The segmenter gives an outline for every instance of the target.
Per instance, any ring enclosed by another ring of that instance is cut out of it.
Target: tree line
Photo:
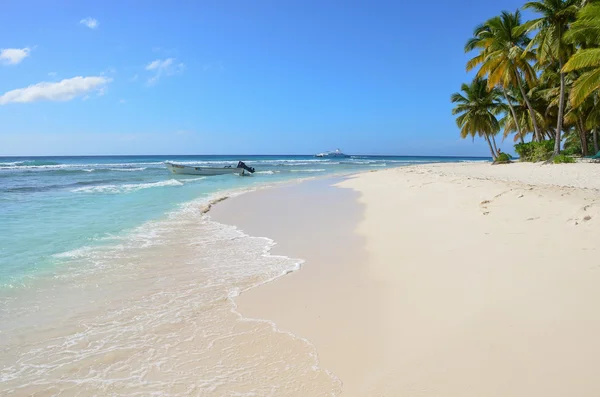
[[[454,113],[462,138],[479,136],[487,141],[493,158],[497,159],[496,137],[502,132],[502,139],[512,136],[519,149],[529,144],[548,149],[547,157],[552,158],[560,154],[588,156],[591,151],[598,153],[598,128],[600,124],[600,0],[544,0],[526,3],[523,7],[536,13],[534,20],[522,21],[521,11],[509,12],[505,11],[476,27],[464,47],[465,52],[474,55],[466,64],[466,71],[477,70],[473,82],[462,84],[460,91],[451,95]]]

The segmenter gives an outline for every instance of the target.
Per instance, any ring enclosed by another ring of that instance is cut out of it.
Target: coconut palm
[[[560,74],[560,85],[558,101],[558,110],[554,152],[556,156],[560,151],[561,131],[562,133],[565,104],[565,74],[562,70],[566,59],[568,59],[572,47],[565,42],[564,37],[570,25],[575,19],[580,4],[580,0],[542,0],[526,3],[523,8],[534,10],[542,16],[529,22],[525,25],[528,32],[537,31],[535,36],[527,48],[528,51],[535,47],[536,49],[538,62],[542,65],[547,65],[557,61]]]
[[[576,107],[566,106],[566,113],[564,119],[566,125],[572,126],[574,131],[579,139],[579,145],[581,148],[581,153],[584,157],[588,155],[588,141],[589,131],[585,122],[585,116],[589,113],[589,109],[592,105],[592,101],[587,101]]]
[[[512,87],[508,91],[508,99],[512,104],[512,111],[506,113],[501,122],[504,128],[503,139],[506,139],[511,133],[515,133],[514,141],[524,143],[525,139],[528,134],[534,134],[534,129],[529,110],[519,90]],[[543,129],[545,125],[544,111],[545,107],[539,97],[534,96],[531,102],[535,113],[538,126]]]
[[[523,7],[538,13],[536,19],[523,23],[519,12],[512,13],[504,12],[478,26],[465,46],[465,52],[477,51],[476,55],[467,62],[467,71],[477,68],[477,79],[482,80],[486,77],[488,91],[496,91],[496,96],[503,94],[504,103],[488,111],[495,116],[502,113],[499,124],[504,130],[504,139],[514,133],[514,140],[524,142],[526,136],[531,133],[534,141],[554,139],[553,156],[560,152],[562,139],[569,144],[570,150],[580,148],[585,156],[591,143],[598,152],[598,130],[600,126],[600,0],[531,0]],[[477,132],[487,140],[490,147],[494,146],[494,134]],[[465,125],[459,118],[462,133],[476,134],[464,129]],[[546,147],[535,143],[531,147]]]
[[[536,120],[535,113],[522,82],[522,78],[530,86],[535,85],[536,75],[531,63],[536,59],[534,53],[524,51],[530,41],[521,25],[521,16],[518,10],[514,14],[504,11],[500,16],[492,18],[475,29],[473,38],[469,40],[465,46],[465,51],[479,50],[479,54],[470,60],[467,64],[468,71],[480,65],[477,78],[487,77],[489,88],[500,86],[507,98],[506,89],[514,85],[519,88],[529,111],[533,123],[536,139],[541,140],[542,136]],[[514,108],[508,99],[507,105],[515,118]]]
[[[492,156],[495,161],[497,152],[492,144],[493,136],[500,131],[500,124],[496,116],[505,110],[505,106],[500,100],[500,92],[497,88],[488,89],[489,85],[487,79],[475,78],[471,84],[462,83],[461,92],[454,93],[451,97],[451,102],[456,104],[452,111],[452,115],[458,115],[456,122],[460,130],[461,138],[480,136],[484,138],[488,144]]]
[[[567,42],[579,44],[581,47],[568,61],[564,66],[563,71],[568,72],[579,70],[584,72],[577,80],[574,84],[570,96],[570,100],[573,107],[578,106],[593,93],[600,90],[600,48],[597,47],[600,42],[600,3],[590,3],[581,9],[577,15],[577,19],[571,26],[571,30],[564,36]]]
[[[598,127],[600,124],[600,92],[596,91],[596,92],[592,97],[591,102],[592,104],[588,114],[587,115],[585,123],[586,127],[592,131],[592,140],[594,148],[594,152],[597,153],[600,151],[598,139]]]

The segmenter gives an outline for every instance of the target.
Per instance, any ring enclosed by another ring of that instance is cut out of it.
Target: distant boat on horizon
[[[325,158],[329,157],[346,158],[351,157],[338,149],[337,149],[333,151],[320,152],[322,153],[315,154],[315,157]]]

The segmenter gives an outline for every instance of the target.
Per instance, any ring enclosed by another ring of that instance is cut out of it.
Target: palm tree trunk
[[[520,141],[521,143],[525,143],[524,137],[521,135],[519,135]]]
[[[522,94],[530,114],[530,115],[534,129],[535,136],[535,140],[540,141],[541,141],[541,135],[537,122],[534,111],[525,92],[521,82],[521,78],[517,72],[517,80],[518,86]]]
[[[504,86],[502,86],[503,93],[510,109],[512,115],[517,129],[517,133],[523,140],[522,135],[521,127],[517,118],[516,113],[512,104],[508,97],[506,90]]]
[[[563,57],[559,56],[559,70],[561,70],[560,77],[560,92],[558,114],[557,126],[555,138],[554,152],[553,155],[558,155],[560,151],[561,135],[563,119],[564,109],[564,96],[565,84],[564,73],[562,72],[563,64],[562,58]]]
[[[597,124],[592,130],[592,137],[594,149],[594,154],[598,154],[599,152],[598,139],[598,129]],[[598,95],[597,93],[594,97],[594,107],[598,106]]]
[[[497,145],[495,140],[495,136],[493,135],[491,135],[493,146],[493,148],[496,154],[497,153],[498,153]]]
[[[495,161],[497,158],[496,153],[493,148],[490,140],[488,135],[486,134],[484,134],[484,137],[487,142],[489,146],[490,151],[492,155],[493,160]]]
[[[587,141],[585,126],[580,116],[577,121],[578,121],[578,127],[580,138],[582,151],[582,155],[585,157],[588,156],[588,152]]]

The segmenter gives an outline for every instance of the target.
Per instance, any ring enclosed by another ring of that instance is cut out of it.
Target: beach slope
[[[277,252],[307,259],[301,271],[245,293],[237,300],[243,315],[273,320],[282,329],[307,339],[316,346],[322,366],[341,379],[344,396],[599,396],[598,369],[600,365],[600,267],[598,244],[600,233],[600,202],[598,168],[593,164],[546,166],[525,163],[494,167],[487,164],[448,164],[414,166],[361,174],[326,189],[304,188],[315,193],[299,195],[303,184],[286,193],[283,189],[259,192],[261,206],[238,217],[250,196],[231,199],[215,208],[215,220],[236,224],[250,234],[266,235],[278,242]]]

